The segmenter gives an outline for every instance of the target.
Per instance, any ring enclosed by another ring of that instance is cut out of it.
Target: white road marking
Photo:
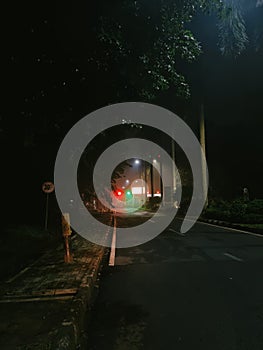
[[[112,238],[111,251],[109,261],[109,266],[114,266],[115,264],[116,245],[116,217],[114,217],[114,223],[113,234]]]
[[[228,253],[227,253],[222,254],[236,261],[241,262],[244,260],[233,255]]]
[[[173,232],[181,236],[184,236],[185,238],[185,234],[182,233],[175,230],[171,228],[169,228],[169,231]]]
[[[204,222],[200,221],[196,221],[197,224],[201,224],[211,226],[216,227],[227,230],[239,232],[244,233],[258,237],[259,237],[263,238],[263,236],[262,234],[258,234],[247,231],[242,230],[238,229],[231,228],[226,226],[222,226],[214,224]],[[183,221],[184,220],[193,221],[195,220],[185,218],[185,219],[178,218],[178,219]]]

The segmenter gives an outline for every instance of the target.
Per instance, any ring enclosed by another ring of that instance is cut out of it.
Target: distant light
[[[158,190],[155,192],[158,194],[161,192]]]
[[[122,189],[125,189],[125,186],[122,186]]]
[[[129,189],[126,193],[126,197],[127,199],[131,199],[132,197],[132,193]]]
[[[156,163],[157,162],[156,159],[153,159],[153,163]]]
[[[135,162],[135,164],[140,164],[140,160],[136,159]]]
[[[145,187],[138,186],[136,187],[132,187],[132,194],[135,195],[141,195],[145,193]]]
[[[121,191],[117,191],[117,195],[120,196],[121,196],[122,192]]]
[[[126,183],[129,183],[130,182],[127,178],[126,181]]]

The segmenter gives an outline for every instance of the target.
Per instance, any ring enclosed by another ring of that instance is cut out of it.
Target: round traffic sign
[[[51,182],[44,182],[42,186],[42,188],[43,192],[48,193],[49,193],[53,192],[55,187],[53,183]]]

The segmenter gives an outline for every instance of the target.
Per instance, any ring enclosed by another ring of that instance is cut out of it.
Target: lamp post
[[[138,167],[140,164],[140,160],[138,159],[137,158],[134,162],[135,165],[137,165],[137,170],[138,178],[140,178],[140,176],[139,167]]]

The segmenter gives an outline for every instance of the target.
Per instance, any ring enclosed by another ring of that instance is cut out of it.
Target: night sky
[[[0,116],[2,148],[5,152],[6,168],[11,169],[11,174],[6,170],[6,181],[10,182],[15,194],[17,181],[27,181],[39,191],[42,180],[52,179],[53,168],[56,151],[65,134],[75,122],[90,112],[109,103],[126,102],[117,98],[114,88],[118,85],[109,71],[106,75],[96,69],[90,59],[90,52],[96,43],[93,25],[99,15],[96,2],[76,1],[32,2],[13,2],[6,5],[2,12],[1,27],[2,37],[1,44],[2,48],[1,67],[2,99]],[[255,43],[256,34],[255,29],[263,25],[263,7],[248,6],[245,16],[251,41],[245,53],[237,59],[222,57],[216,44],[217,36],[215,18],[202,15],[198,16],[191,25],[197,38],[201,41],[204,53],[195,63],[184,65],[181,68],[190,84],[192,91],[192,98],[188,105],[178,102],[172,89],[158,97],[154,102],[180,114],[197,133],[198,117],[200,102],[204,103],[207,128],[207,157],[210,173],[210,183],[214,191],[225,197],[241,195],[243,187],[248,187],[252,197],[263,197],[262,176],[263,161],[262,155],[263,149],[262,136],[263,48],[257,50]],[[28,151],[25,159],[20,155],[22,145],[29,150],[33,148],[33,152]]]

